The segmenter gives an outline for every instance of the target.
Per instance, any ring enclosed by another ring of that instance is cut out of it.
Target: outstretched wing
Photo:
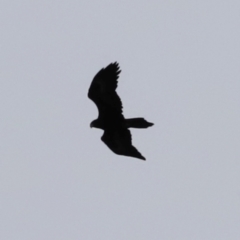
[[[111,115],[111,120],[112,122],[115,118],[119,118],[119,117],[123,118],[122,113],[122,103],[119,97],[116,92],[117,85],[118,81],[117,80],[121,71],[117,62],[109,64],[106,68],[101,69],[95,76],[91,84],[89,89],[88,96],[97,106],[99,111],[99,118],[106,118],[107,115],[108,119]]]
[[[145,160],[145,159],[141,154],[132,144],[131,138],[131,134],[129,130],[124,128],[115,128],[117,129],[113,129],[105,130],[103,135],[101,138],[102,141],[115,153],[119,155],[123,155],[131,157],[139,158],[140,159]]]

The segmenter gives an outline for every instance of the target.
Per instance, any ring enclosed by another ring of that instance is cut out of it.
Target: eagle
[[[99,113],[98,118],[91,122],[90,127],[98,128],[103,130],[104,132],[101,139],[115,154],[131,157],[137,158],[142,160],[146,160],[144,156],[132,145],[132,141],[131,134],[129,128],[147,128],[153,125],[153,123],[148,122],[143,118],[135,118],[125,119],[123,113],[123,108],[121,100],[116,91],[119,75],[121,71],[117,62],[113,62],[115,63],[110,63],[107,67],[103,68],[97,73],[93,79],[88,92],[88,97],[96,104]]]

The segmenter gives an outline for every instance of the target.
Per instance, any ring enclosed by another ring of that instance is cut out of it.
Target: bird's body
[[[125,119],[122,112],[122,103],[119,97],[116,92],[117,84],[117,80],[119,76],[120,71],[119,66],[117,62],[109,64],[106,68],[101,69],[95,76],[91,84],[89,89],[88,96],[97,106],[99,111],[99,115],[97,119],[93,121],[90,126],[104,130],[104,133],[101,139],[113,152],[117,154],[122,155],[133,157],[145,160],[145,159],[132,144],[131,138],[131,134],[128,128],[146,128],[152,126],[153,124],[148,122],[143,118],[139,118]]]

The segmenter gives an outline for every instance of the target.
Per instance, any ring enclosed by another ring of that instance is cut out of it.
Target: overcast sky
[[[7,240],[124,240],[240,240],[240,235],[240,26],[240,2],[236,0],[167,1],[159,0],[98,1],[64,0],[3,0],[0,5],[0,83],[0,240]],[[113,61],[118,61],[122,70],[117,89],[123,103],[125,117],[143,117],[156,125],[145,130],[132,130],[133,143],[146,158],[146,162],[133,158],[115,155],[100,139],[103,131],[90,128],[90,122],[98,116],[96,105],[86,96],[94,74]]]

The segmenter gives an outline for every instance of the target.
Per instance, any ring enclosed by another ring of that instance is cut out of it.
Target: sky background
[[[0,112],[0,240],[80,240],[130,240],[240,240],[240,235],[240,71],[240,2],[236,0],[169,1],[155,0],[108,1],[54,0],[3,0],[0,4]],[[146,162],[137,159],[115,155],[100,139],[103,131],[89,128],[90,122],[98,116],[96,105],[87,97],[88,88],[95,74],[102,68],[115,61],[119,62],[122,71],[117,89],[123,103],[125,117],[143,117],[156,125],[145,130],[132,129],[133,143],[146,158]]]

